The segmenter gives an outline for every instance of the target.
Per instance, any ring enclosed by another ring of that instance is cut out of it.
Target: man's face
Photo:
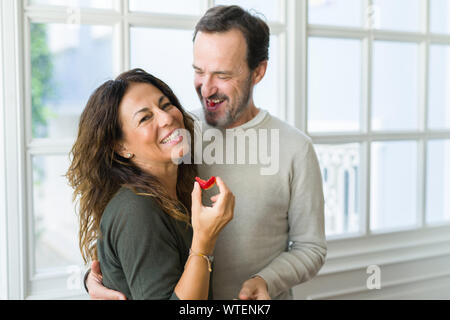
[[[195,71],[194,84],[198,95],[201,101],[207,123],[213,126],[221,128],[227,128],[237,121],[242,113],[248,105],[251,98],[253,88],[252,75],[248,67],[247,60],[247,47],[245,39],[242,33],[237,29],[233,29],[229,31],[218,33],[209,33],[201,32],[197,33],[194,45],[194,51],[193,55],[194,59],[193,66]]]

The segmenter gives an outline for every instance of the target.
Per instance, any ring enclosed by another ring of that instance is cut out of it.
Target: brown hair
[[[262,62],[269,59],[270,30],[267,24],[260,18],[252,14],[236,5],[226,6],[221,5],[210,8],[199,21],[195,28],[193,40],[195,41],[196,36],[199,31],[206,32],[226,32],[234,28],[240,30],[243,34],[245,38],[247,46],[247,62],[250,70],[254,70]]]
[[[71,151],[72,162],[66,175],[70,185],[74,188],[73,201],[79,200],[79,244],[82,256],[86,263],[91,259],[96,259],[96,241],[99,235],[100,220],[105,208],[116,192],[122,187],[128,188],[137,194],[153,197],[165,212],[176,219],[190,224],[190,216],[191,196],[196,170],[195,165],[182,163],[178,165],[178,174],[176,190],[179,201],[171,199],[165,189],[157,178],[141,170],[129,160],[115,152],[115,147],[122,137],[122,132],[119,119],[119,105],[129,86],[133,83],[148,83],[158,88],[182,114],[185,127],[191,134],[191,146],[194,138],[194,121],[183,109],[178,99],[169,87],[162,81],[141,69],[133,69],[120,75],[114,80],[107,81],[94,91],[90,97],[80,119],[77,139]]]

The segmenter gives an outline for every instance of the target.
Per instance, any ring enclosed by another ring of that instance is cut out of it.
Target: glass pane
[[[360,179],[360,144],[343,144],[341,145],[315,145],[322,173],[325,201],[325,224],[327,236],[348,233],[355,233],[359,231],[360,221],[360,207],[359,203],[360,187],[359,183]]]
[[[418,125],[418,45],[413,43],[388,42],[376,41],[374,45],[373,67],[372,90],[372,130],[406,130],[417,129]]]
[[[373,0],[373,7],[375,28],[400,31],[420,31],[420,0]]]
[[[78,7],[98,8],[103,9],[113,9],[113,0],[58,0],[29,0],[30,5],[51,5],[71,7],[73,8]]]
[[[327,131],[356,131],[360,129],[359,119],[360,117],[361,95],[361,42],[357,40],[318,38],[309,38],[308,69],[308,132]]]
[[[428,108],[429,106],[428,123],[429,127],[433,129],[446,129],[450,128],[450,50],[450,46],[442,45],[430,45],[429,68],[429,81]]]
[[[34,138],[69,138],[77,136],[78,119],[90,95],[96,87],[112,77],[113,70],[112,51],[112,27],[83,25],[47,24],[31,24],[31,69],[32,77],[31,82],[32,104],[32,133]]]
[[[376,142],[372,143],[371,156],[371,217],[370,221],[371,229],[375,230],[406,227],[412,226],[416,223],[417,209],[417,143],[413,141],[403,141],[399,142]]]
[[[201,106],[193,84],[193,73],[192,64],[193,60],[192,51],[192,32],[183,30],[139,28],[131,28],[131,68],[140,67],[165,81],[172,89],[180,100],[186,110],[194,110],[202,107]],[[264,78],[255,88],[254,95],[256,105],[261,108],[265,109],[275,116],[279,115],[279,89],[278,85],[279,59],[279,45],[278,36],[271,36],[270,41],[268,69]],[[152,46],[152,43],[163,43],[168,38],[172,39],[171,47],[161,46]]]
[[[202,14],[204,1],[200,0],[166,0],[162,1],[158,0],[130,0],[130,11],[142,11],[156,13],[184,14],[193,15],[197,15]]]
[[[430,31],[434,33],[450,34],[450,1],[446,0],[430,0]]]
[[[308,5],[308,22],[311,24],[332,25],[337,26],[345,26],[360,27],[362,24],[362,17],[363,13],[362,9],[363,1],[359,0],[309,0]]]
[[[280,90],[278,78],[279,72],[279,45],[278,36],[270,36],[269,59],[267,70],[265,75],[261,82],[256,85],[254,89],[254,100],[257,107],[267,110],[271,114],[279,117],[281,115],[280,97]]]
[[[69,158],[66,156],[34,156],[32,159],[33,173],[33,196],[34,230],[34,239],[36,266],[37,272],[50,268],[63,267],[70,265],[83,265],[80,251],[78,245],[78,223],[77,218],[72,200],[72,190],[68,185],[67,180],[63,176],[66,172],[69,166]]]
[[[130,32],[131,46],[131,64],[132,68],[138,67],[143,69],[159,78],[168,84],[179,99],[181,103],[186,110],[194,110],[202,107],[193,85],[193,73],[192,62],[193,64],[192,39],[193,31],[166,29],[136,28],[132,27]],[[167,39],[171,39],[170,45],[161,45],[167,43]],[[161,44],[155,46],[154,43]]]
[[[216,5],[237,5],[254,13],[261,14],[265,17],[263,20],[277,21],[281,20],[280,0],[267,0],[263,1],[259,0],[242,0],[238,1],[230,0],[215,0],[214,3]]]
[[[437,140],[428,142],[427,169],[427,205],[426,207],[427,223],[433,223],[446,221],[450,220],[450,149],[450,140]]]

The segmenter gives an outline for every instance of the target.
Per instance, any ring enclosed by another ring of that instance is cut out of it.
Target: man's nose
[[[205,77],[204,80],[201,85],[201,91],[202,97],[207,98],[217,93],[217,88],[214,83],[210,77]]]

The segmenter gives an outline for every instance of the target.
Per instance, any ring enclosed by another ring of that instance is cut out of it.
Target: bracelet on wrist
[[[210,255],[203,254],[201,253],[197,253],[191,250],[190,248],[188,259],[192,256],[198,256],[203,258],[207,261],[208,265],[208,268],[209,272],[212,272],[212,264],[214,260],[214,256]]]

